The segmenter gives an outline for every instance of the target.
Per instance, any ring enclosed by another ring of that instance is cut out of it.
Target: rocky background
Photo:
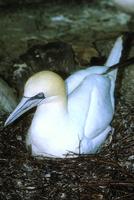
[[[43,69],[49,69],[58,72],[65,78],[74,71],[90,65],[104,64],[110,50],[116,38],[120,35],[127,33],[131,38],[128,42],[128,57],[134,56],[134,15],[126,13],[116,7],[112,0],[90,0],[80,0],[78,1],[74,0],[67,2],[59,0],[48,1],[38,0],[16,0],[8,1],[0,0],[0,165],[0,199],[4,200],[15,199],[25,200],[36,199],[45,199],[86,200],[90,199],[99,200],[104,199],[108,200],[127,199],[133,199],[134,193],[134,167],[133,163],[134,157],[134,141],[133,137],[134,127],[134,91],[133,87],[134,83],[134,63],[119,70],[116,91],[116,111],[112,125],[115,129],[114,135],[107,140],[100,152],[96,155],[79,156],[78,158],[66,159],[51,159],[43,158],[40,160],[32,157],[25,147],[25,136],[31,121],[33,112],[28,113],[23,117],[9,127],[4,128],[4,122],[10,112],[14,109],[22,94],[25,81],[32,74]]]

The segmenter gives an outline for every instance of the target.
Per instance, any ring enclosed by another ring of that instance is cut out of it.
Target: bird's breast
[[[31,144],[32,148],[33,154],[37,154],[42,155],[40,154],[46,155],[46,154],[63,157],[61,155],[66,154],[71,151],[72,152],[76,152],[79,145],[79,139],[77,131],[73,125],[70,121],[67,116],[60,116],[57,112],[57,116],[56,117],[56,113],[46,115],[46,113],[44,113],[44,115],[35,113],[36,114],[33,119],[31,126],[28,133],[28,137],[27,144]]]

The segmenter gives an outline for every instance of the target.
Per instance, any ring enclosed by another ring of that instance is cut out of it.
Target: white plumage
[[[22,114],[31,108],[37,105],[37,109],[28,132],[26,143],[31,146],[33,155],[38,155],[59,157],[63,157],[70,152],[85,154],[90,153],[95,153],[104,142],[111,129],[110,125],[114,112],[114,92],[117,69],[115,69],[109,73],[105,73],[109,67],[119,62],[122,51],[122,39],[120,36],[115,43],[104,67],[100,66],[94,66],[77,72],[68,77],[64,83],[63,79],[55,73],[48,71],[44,71],[37,73],[30,78],[27,82],[24,89],[24,97],[13,113],[10,115],[5,124],[9,124],[12,122]]]

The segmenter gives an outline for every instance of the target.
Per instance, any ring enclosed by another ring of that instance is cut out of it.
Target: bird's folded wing
[[[87,69],[83,70],[79,70],[79,71],[74,73],[66,79],[65,84],[66,82],[67,94],[68,94],[72,93],[83,81],[86,77],[92,74],[101,74],[106,72],[107,68],[108,68],[113,65],[119,63],[120,59],[122,54],[123,44],[122,36],[121,36],[119,37],[118,37],[110,53],[106,62],[105,66],[96,66],[88,67]],[[114,76],[114,79],[116,79],[117,69],[115,69],[113,73],[113,70],[110,74]]]

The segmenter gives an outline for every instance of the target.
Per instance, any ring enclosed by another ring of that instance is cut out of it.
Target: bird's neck
[[[33,119],[32,122],[30,130],[32,130],[32,132],[37,133],[48,135],[51,137],[51,135],[55,135],[55,132],[57,135],[60,131],[64,132],[63,131],[68,125],[70,120],[67,109],[66,100],[61,99],[57,98],[57,99],[48,102],[44,102],[44,103],[38,106]]]
[[[38,106],[36,111],[36,115],[39,114],[37,115],[42,114],[44,117],[47,116],[45,117],[49,116],[47,117],[51,116],[53,117],[54,116],[62,116],[62,115],[64,116],[68,114],[67,101],[66,97],[55,97],[47,99],[44,103]]]

